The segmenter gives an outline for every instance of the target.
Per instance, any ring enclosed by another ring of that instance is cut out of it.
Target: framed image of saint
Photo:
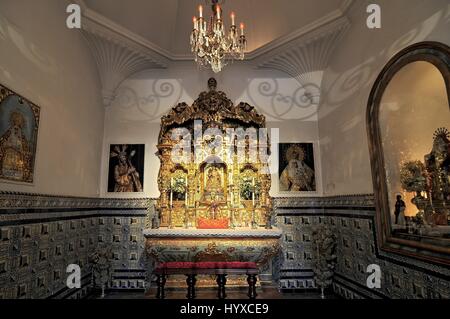
[[[0,180],[33,184],[34,168],[36,153],[38,130],[40,115],[40,107],[34,104],[21,96],[1,85],[0,86]]]
[[[278,170],[279,174],[279,192],[316,192],[316,179],[313,143],[279,143],[279,166]]]
[[[110,155],[108,179],[108,192],[143,192],[144,174],[144,162],[145,144],[112,144],[110,147]]]

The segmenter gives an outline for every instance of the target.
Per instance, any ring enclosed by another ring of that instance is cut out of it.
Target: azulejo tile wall
[[[147,207],[153,207],[153,199],[107,199],[47,196],[34,194],[0,193],[0,298],[82,298],[90,294],[92,273],[87,258],[100,244],[112,247],[113,289],[144,289],[150,281],[149,275],[150,261],[145,258],[142,230],[149,226],[152,213],[148,214]],[[450,298],[450,270],[422,262],[379,251],[375,239],[375,209],[372,195],[305,198],[274,198],[275,214],[274,223],[283,230],[282,241],[282,252],[272,263],[273,275],[281,290],[316,289],[312,268],[312,231],[315,224],[327,224],[334,229],[338,239],[338,258],[333,288],[336,293],[346,298]],[[66,266],[73,263],[80,265],[82,270],[82,285],[80,289],[68,289],[66,285]],[[382,288],[373,290],[366,287],[366,267],[370,264],[378,264],[382,270]]]
[[[282,247],[282,254],[277,264],[280,290],[306,289],[315,287],[313,278],[311,254],[311,240],[313,226],[320,224],[327,224],[332,228],[337,236],[337,263],[333,286],[334,292],[346,298],[450,298],[450,269],[430,264],[411,258],[407,258],[379,250],[376,241],[376,232],[375,211],[373,195],[355,195],[319,198],[275,198],[276,219],[277,225],[283,230]],[[369,289],[366,284],[369,273],[366,273],[367,265],[376,264],[380,266],[382,273],[380,289]]]
[[[146,277],[144,269],[146,261],[143,255],[143,239],[142,232],[146,222],[148,199],[133,200],[84,198],[47,196],[31,194],[0,193],[0,298],[83,298],[90,292],[92,272],[87,257],[100,245],[105,244],[112,248],[113,289],[143,289]],[[81,289],[68,289],[66,283],[67,276],[66,269],[69,264],[78,264],[81,268]]]

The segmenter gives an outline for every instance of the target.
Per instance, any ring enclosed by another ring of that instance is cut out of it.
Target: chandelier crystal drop
[[[231,20],[231,25],[228,34],[226,34],[224,24],[222,18],[222,10],[217,0],[212,0],[212,9],[213,13],[208,21],[203,16],[203,6],[199,5],[199,16],[193,18],[193,23],[194,27],[190,37],[191,50],[194,54],[195,60],[198,64],[204,67],[211,66],[212,70],[216,73],[220,72],[229,60],[237,59],[242,60],[244,59],[247,42],[244,33],[244,24],[240,23],[240,33],[235,23],[235,15],[233,11],[230,16]]]

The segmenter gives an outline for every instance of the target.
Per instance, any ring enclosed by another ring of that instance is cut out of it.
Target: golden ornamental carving
[[[225,121],[233,121],[240,122],[247,125],[252,125],[256,127],[265,127],[265,119],[264,115],[259,114],[255,108],[247,103],[242,102],[235,106],[232,101],[228,98],[224,92],[216,90],[216,84],[209,83],[209,91],[201,92],[199,96],[190,107],[184,102],[178,104],[170,110],[168,114],[162,117],[161,122],[161,130],[159,138],[159,143],[164,145],[164,139],[165,135],[170,128],[184,125],[189,122],[195,120],[202,120],[203,124],[216,123],[221,123]]]
[[[257,112],[256,108],[246,103],[239,103],[236,107],[224,92],[216,90],[217,82],[212,78],[208,82],[209,90],[201,93],[191,106],[181,102],[169,111],[168,115],[162,116],[157,155],[161,163],[158,179],[158,186],[161,193],[157,206],[159,213],[161,227],[172,227],[196,228],[200,220],[227,220],[228,228],[245,227],[257,228],[262,227],[269,228],[272,210],[271,198],[269,194],[271,179],[268,168],[268,163],[259,156],[264,149],[269,156],[269,147],[268,138],[258,134],[258,130],[265,128],[265,117]],[[237,135],[228,135],[230,130],[234,132],[245,131],[245,139],[238,140]],[[257,155],[249,156],[255,144],[258,150]],[[182,140],[188,151],[180,150],[179,144]],[[180,187],[180,170],[186,187]],[[214,129],[222,134],[210,134],[208,129]],[[180,164],[176,157],[183,156],[185,162]],[[257,132],[252,140],[249,132]],[[173,137],[174,133],[178,133],[178,140]],[[218,142],[222,147],[211,146]],[[196,135],[200,133],[201,137],[197,139]],[[199,126],[197,121],[202,121]]]

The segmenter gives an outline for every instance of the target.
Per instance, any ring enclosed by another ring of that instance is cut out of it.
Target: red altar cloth
[[[197,228],[200,229],[228,229],[229,227],[229,222],[228,218],[216,219],[215,219],[198,218],[197,224]]]

